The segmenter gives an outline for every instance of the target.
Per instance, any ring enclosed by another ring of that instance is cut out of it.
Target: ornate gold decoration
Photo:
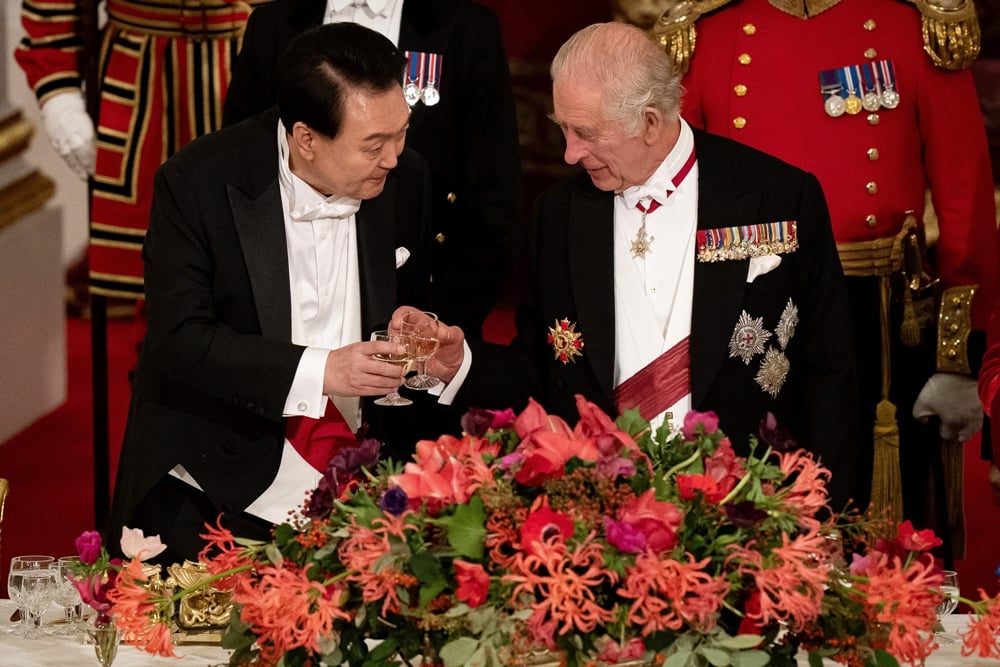
[[[803,19],[813,17],[824,11],[838,4],[841,0],[767,0],[771,5],[777,9],[786,13]]]
[[[970,65],[979,54],[981,46],[981,32],[973,0],[909,0],[918,8],[922,15],[922,32],[925,51],[937,67],[953,71],[964,69]]]
[[[55,190],[53,181],[36,170],[14,181],[0,189],[0,230],[13,223],[44,205],[47,200],[53,195]]]
[[[26,150],[34,131],[33,126],[24,119],[20,110],[15,110],[0,119],[0,163]]]
[[[683,75],[688,71],[696,40],[695,22],[701,15],[714,11],[732,0],[672,0],[668,7],[648,31],[653,39],[670,55],[679,74]]]
[[[180,630],[198,630],[218,628],[225,626],[230,617],[232,606],[231,592],[216,589],[210,585],[204,583],[204,587],[182,596],[179,602],[176,621]],[[204,564],[186,560],[182,565],[174,564],[168,567],[169,577],[166,583],[168,588],[189,588],[201,584],[211,576]]]
[[[581,350],[584,346],[582,335],[576,331],[576,323],[570,323],[568,319],[556,320],[554,327],[549,327],[547,342],[554,348],[555,358],[564,364],[574,361],[576,356],[582,356]]]
[[[942,293],[938,320],[937,371],[971,375],[971,369],[968,358],[968,339],[971,329],[971,303],[979,285],[967,285],[947,288]]]

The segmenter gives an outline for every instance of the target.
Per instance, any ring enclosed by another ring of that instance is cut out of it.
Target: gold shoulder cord
[[[701,15],[714,11],[732,0],[677,0],[672,2],[649,31],[651,36],[671,57],[675,67],[680,75],[687,73],[696,42],[695,22]]]
[[[925,51],[937,67],[951,71],[961,70],[969,66],[979,54],[981,46],[981,32],[973,0],[906,0],[916,5],[922,16],[922,33]]]

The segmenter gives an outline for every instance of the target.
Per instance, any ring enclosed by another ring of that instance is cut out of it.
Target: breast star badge
[[[574,361],[576,356],[582,356],[581,350],[584,346],[582,335],[575,330],[577,323],[570,323],[568,319],[555,320],[555,326],[548,329],[547,342],[554,348],[555,358],[565,364]]]
[[[730,358],[738,357],[748,366],[753,357],[764,353],[765,344],[772,334],[763,327],[763,317],[753,318],[744,310],[730,338],[729,348]]]

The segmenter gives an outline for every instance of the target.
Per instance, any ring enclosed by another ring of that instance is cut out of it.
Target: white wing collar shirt
[[[327,0],[323,23],[352,22],[377,31],[392,41],[398,47],[403,0]]]
[[[278,121],[279,184],[284,211],[284,223],[289,264],[292,342],[305,347],[283,410],[286,416],[322,417],[329,399],[321,393],[328,351],[361,340],[361,306],[355,214],[362,203],[351,198],[322,195],[290,171],[288,160],[289,151],[283,125]],[[294,448],[286,438],[278,473],[270,487],[247,508],[247,512],[274,522],[287,521],[288,513],[301,505],[307,491],[315,487],[321,476]],[[352,431],[360,426],[360,400],[356,397],[331,397]]]
[[[614,244],[615,337],[616,343],[615,386],[619,385],[690,334],[692,312],[698,193],[698,170],[697,163],[684,175],[683,169],[694,149],[694,137],[689,125],[681,119],[681,130],[677,143],[649,179],[641,185],[628,188],[615,197],[614,208],[615,239]],[[652,239],[647,252],[639,257],[633,253],[633,243],[640,231],[644,215],[636,204],[641,204],[649,211],[645,216],[647,237]],[[691,408],[689,393],[666,411],[681,417]],[[664,420],[664,412],[652,421],[655,428]],[[649,205],[654,198],[660,204],[651,209]]]

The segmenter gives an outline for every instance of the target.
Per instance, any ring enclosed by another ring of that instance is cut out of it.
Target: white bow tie
[[[334,199],[324,200],[314,204],[297,207],[289,213],[291,220],[297,222],[315,221],[321,219],[344,219],[356,213],[360,207],[360,200],[353,199],[346,197],[339,197]]]
[[[655,200],[663,204],[668,196],[669,191],[667,187],[660,184],[645,184],[628,188],[621,193],[625,203],[628,208],[635,208],[638,202],[642,202],[648,199]],[[670,190],[674,189],[671,186]]]
[[[330,8],[335,12],[339,12],[351,5],[358,7],[363,7],[367,5],[372,12],[376,15],[382,14],[388,4],[388,0],[330,0]]]

